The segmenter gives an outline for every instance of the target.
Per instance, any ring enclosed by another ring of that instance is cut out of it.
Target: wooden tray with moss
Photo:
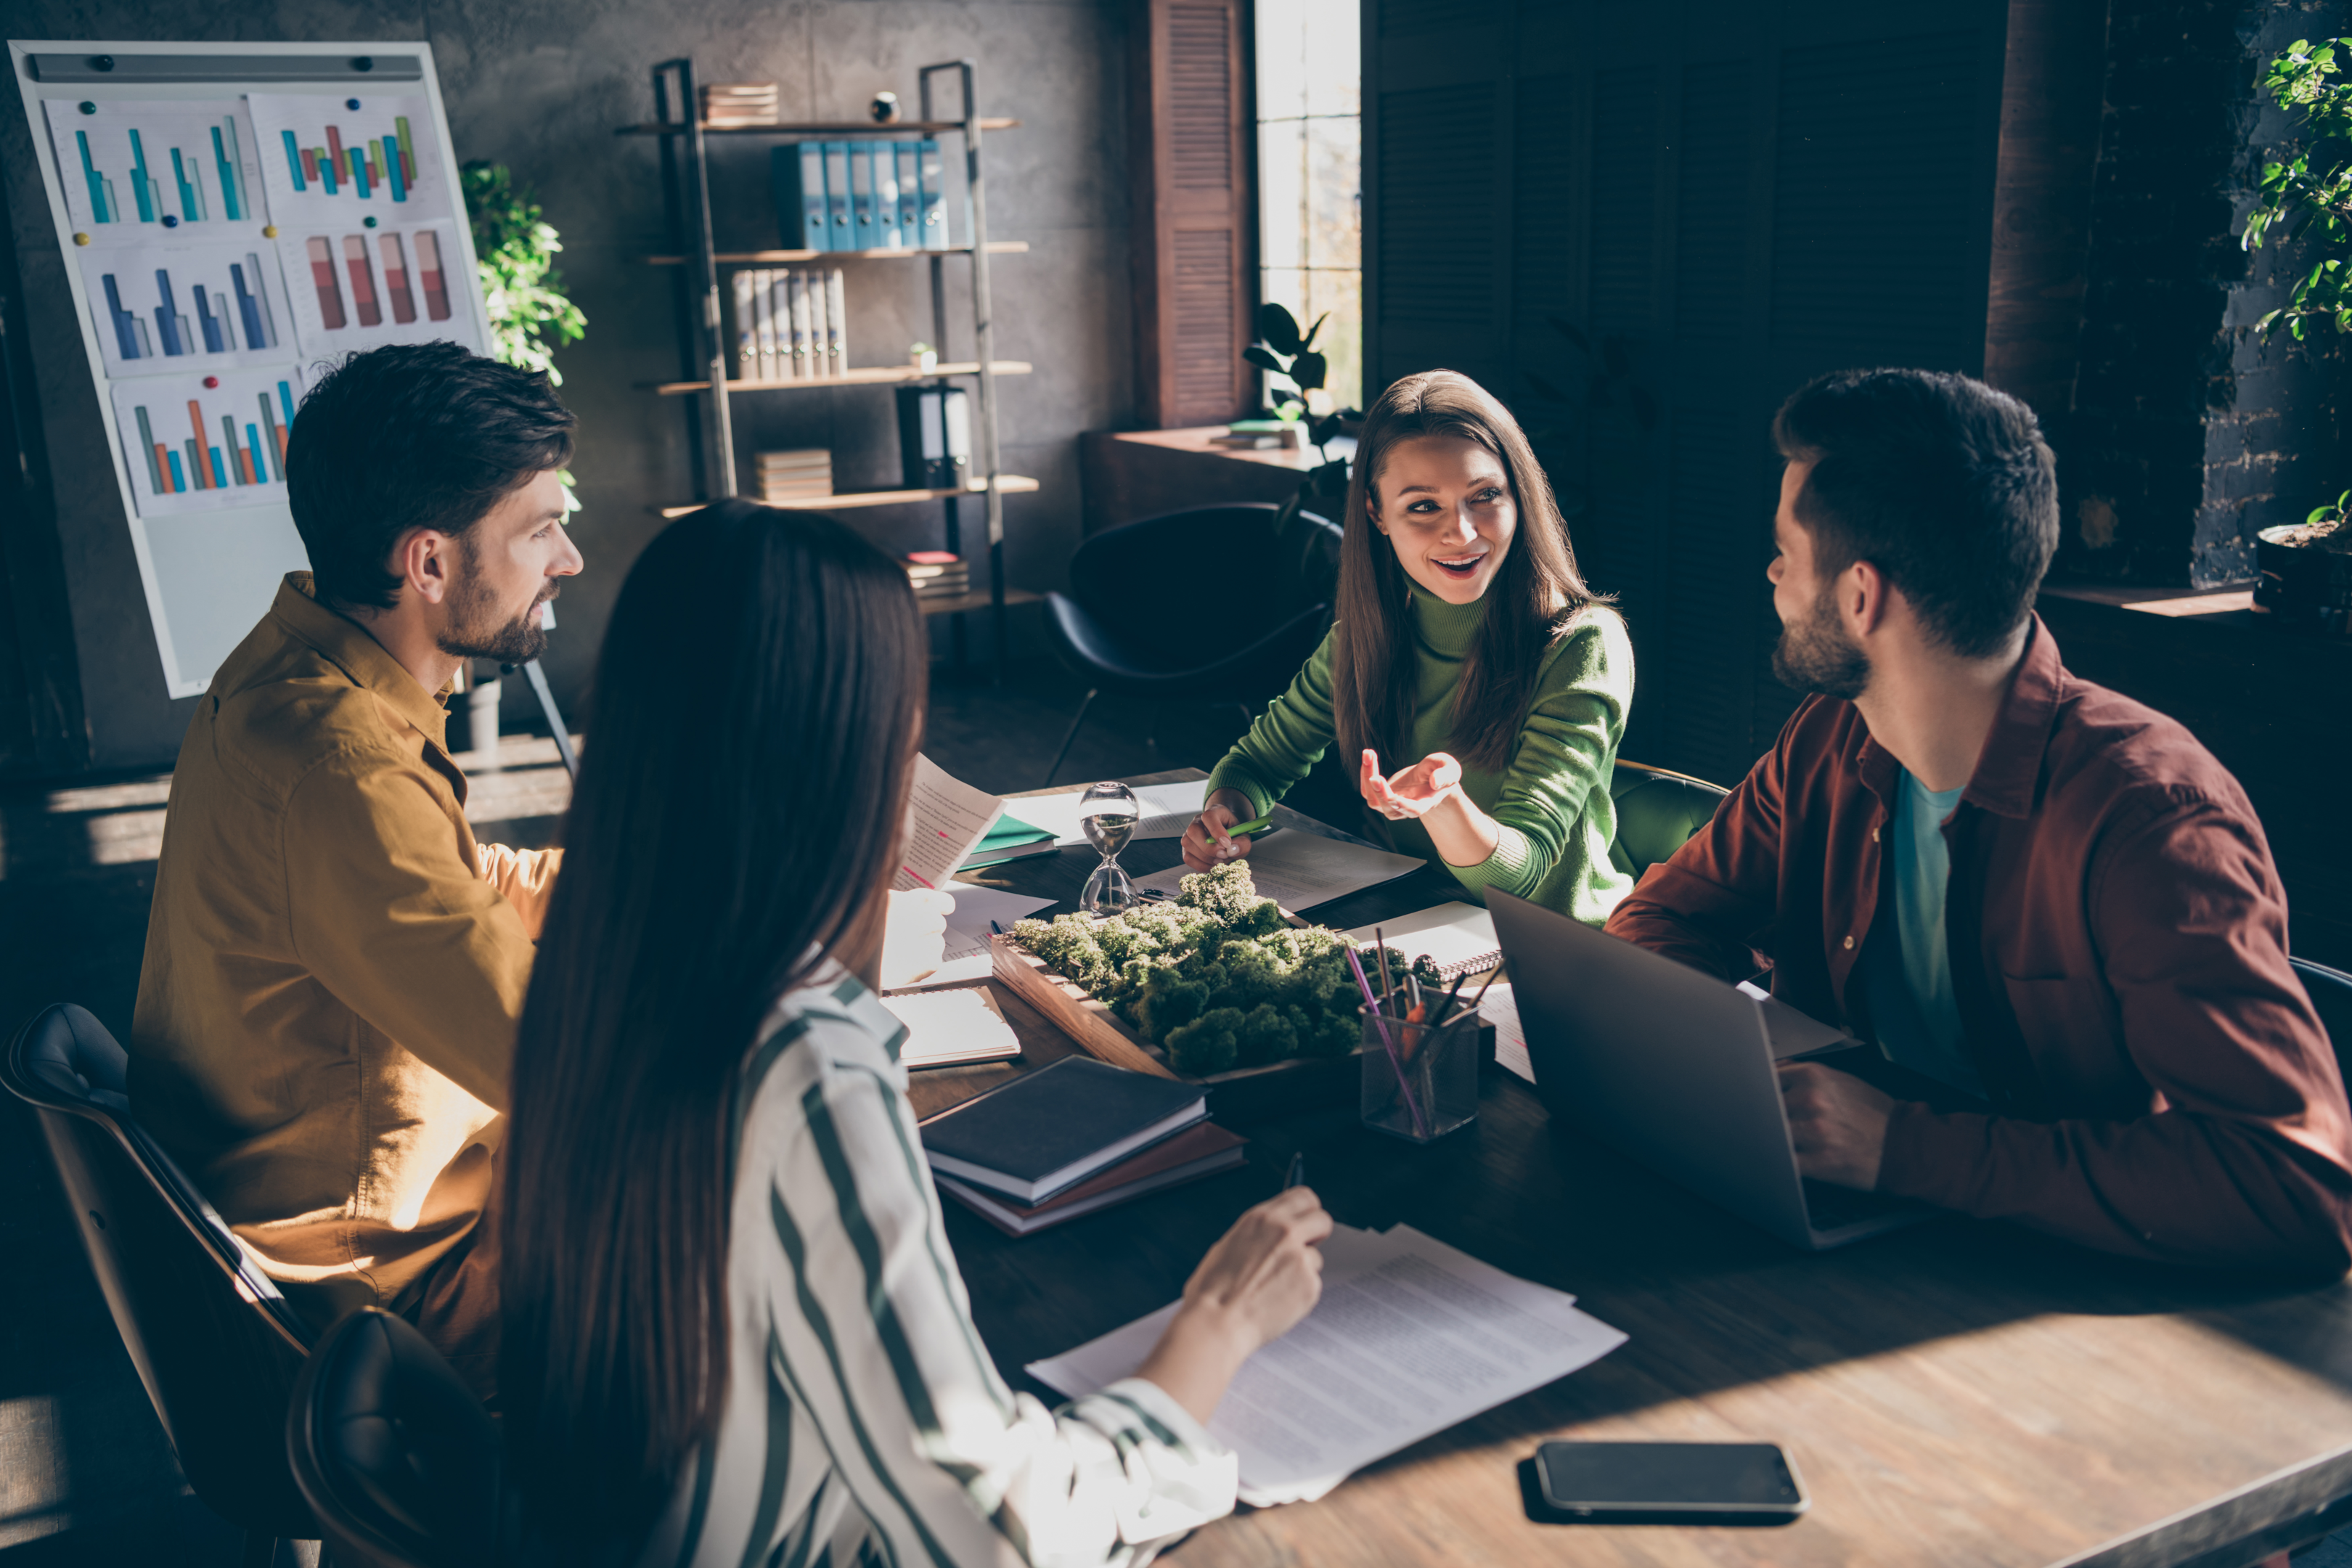
[[[1346,958],[1348,938],[1326,927],[1292,925],[1275,900],[1259,898],[1245,862],[1181,879],[1178,901],[1147,903],[1117,917],[1098,920],[1076,914],[1016,922],[1011,934],[992,937],[993,973],[1093,1056],[1118,1067],[1198,1082],[1212,1089],[1211,1113],[1242,1121],[1309,1106],[1352,1103],[1360,1094],[1360,994]],[[1360,954],[1375,986],[1383,962],[1394,985],[1412,970],[1399,952]],[[1423,957],[1423,986],[1437,984],[1436,972]],[[1482,1027],[1482,1054],[1492,1055],[1492,1030]]]

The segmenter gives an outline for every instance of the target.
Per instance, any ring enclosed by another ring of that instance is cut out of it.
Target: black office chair
[[[1318,646],[1328,626],[1341,530],[1318,516],[1300,510],[1278,535],[1274,525],[1280,508],[1266,503],[1234,503],[1173,512],[1110,530],[1085,541],[1070,563],[1071,593],[1046,595],[1046,628],[1063,658],[1087,679],[1089,689],[1043,780],[1051,784],[1096,698],[1103,693],[1154,702],[1195,701],[1246,706],[1279,694]]]
[[[194,1492],[209,1509],[247,1531],[246,1563],[268,1564],[280,1541],[316,1542],[321,1532],[286,1465],[283,1415],[312,1337],[309,1326],[235,1241],[226,1225],[157,1143],[128,1113],[124,1050],[90,1013],[76,1005],[54,1005],[35,1015],[16,1035],[0,1067],[0,1083],[34,1108],[116,1325]]]
[[[2347,1081],[2352,1081],[2352,974],[2305,960],[2290,958],[2291,965],[2302,981],[2333,1047],[2340,1069]]]
[[[1708,822],[1728,790],[1692,776],[1620,759],[1616,761],[1610,791],[1616,808],[1617,830],[1609,850],[1612,862],[1619,870],[1637,879],[1654,863],[1669,858]]]
[[[446,1359],[406,1321],[379,1309],[366,1307],[345,1317],[317,1344],[285,1415],[285,1443],[293,1475],[323,1527],[336,1568],[356,1563],[384,1568],[475,1568],[499,1560],[500,1442],[493,1420]]]

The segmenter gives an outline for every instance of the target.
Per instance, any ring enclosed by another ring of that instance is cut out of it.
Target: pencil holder
[[[1401,1016],[1407,1010],[1401,996],[1383,1006],[1360,1005],[1364,1044],[1360,1054],[1360,1121],[1368,1128],[1416,1143],[1426,1143],[1475,1121],[1477,1111],[1481,1027],[1476,1011],[1464,1005],[1437,1026],[1413,1022]]]

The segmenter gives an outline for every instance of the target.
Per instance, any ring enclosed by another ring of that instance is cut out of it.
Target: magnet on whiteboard
[[[219,383],[217,376],[208,375],[204,380],[204,386],[208,390],[214,390],[218,388]]]
[[[87,233],[78,232],[73,235],[74,243],[79,246],[88,246],[90,242],[90,237]]]
[[[278,227],[273,224],[265,226],[263,233],[265,237],[273,239],[278,237]]]

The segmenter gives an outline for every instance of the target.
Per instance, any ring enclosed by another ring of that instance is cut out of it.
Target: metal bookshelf
[[[807,510],[846,510],[939,500],[942,505],[945,549],[962,554],[961,506],[969,500],[982,502],[988,560],[987,592],[919,600],[925,615],[955,615],[955,658],[964,658],[963,613],[984,608],[992,614],[995,672],[1001,681],[1006,655],[1005,607],[1041,597],[1004,584],[1003,496],[1037,490],[1036,479],[1001,471],[996,380],[1031,372],[1029,363],[995,360],[989,258],[1028,250],[1026,243],[988,239],[982,133],[1016,128],[1020,121],[980,116],[972,61],[959,60],[927,66],[919,70],[919,119],[895,122],[805,122],[716,127],[700,121],[692,59],[680,58],[653,67],[654,121],[616,128],[615,135],[659,137],[664,199],[674,250],[645,258],[649,265],[683,268],[677,327],[686,374],[678,381],[645,384],[656,395],[685,398],[697,503],[652,509],[667,518],[738,493],[730,398],[737,394],[824,387],[927,384],[968,377],[978,380],[975,474],[969,489],[859,492],[801,503]],[[967,244],[944,248],[819,252],[788,249],[719,254],[713,247],[707,140],[713,136],[882,138],[960,135],[965,158]],[[869,367],[826,378],[729,380],[730,353],[719,268],[803,261],[894,261],[928,259],[934,323],[932,341],[942,361],[929,374],[912,366]],[[949,258],[961,256],[971,262],[975,359],[947,363],[950,328],[945,270]],[[933,78],[952,71],[960,79],[961,119],[934,117]]]

